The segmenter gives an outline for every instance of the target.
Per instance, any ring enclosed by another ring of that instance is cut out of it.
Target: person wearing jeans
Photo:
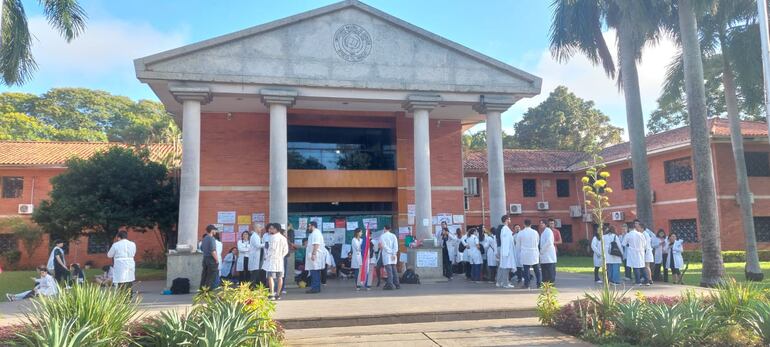
[[[537,232],[531,228],[531,221],[528,219],[524,220],[525,228],[519,232],[518,240],[521,245],[516,247],[520,250],[520,259],[523,267],[524,287],[528,289],[531,281],[530,276],[530,268],[534,269],[537,286],[540,287],[542,283],[542,276],[540,266],[540,252],[539,247],[540,238]]]
[[[309,233],[306,252],[306,258],[305,260],[306,268],[309,272],[311,279],[311,287],[306,292],[311,294],[320,293],[321,289],[321,271],[325,271],[326,261],[326,250],[322,234],[315,221],[308,222],[308,229]]]
[[[400,284],[396,267],[397,263],[398,245],[398,239],[391,231],[390,226],[386,226],[380,240],[382,249],[381,254],[383,265],[387,272],[388,276],[386,284],[383,289],[385,290],[400,289]]]
[[[604,243],[604,252],[606,259],[608,280],[612,285],[620,285],[622,280],[621,277],[620,270],[623,260],[623,255],[611,255],[612,245],[613,241],[622,254],[623,249],[622,244],[622,239],[617,234],[616,229],[612,226],[610,226],[608,232],[603,235]]]

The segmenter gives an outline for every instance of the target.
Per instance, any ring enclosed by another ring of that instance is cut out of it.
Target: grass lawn
[[[593,261],[591,257],[559,256],[556,270],[564,272],[586,274],[593,274]],[[698,286],[700,283],[702,263],[690,263],[689,267],[684,277],[684,283],[689,285]],[[726,275],[733,277],[739,281],[745,281],[744,270],[745,263],[724,263],[725,267]],[[765,280],[759,284],[763,287],[770,288],[770,262],[759,262],[765,276]]]
[[[38,277],[36,271],[6,271],[0,274],[0,301],[7,301],[5,293],[17,293],[31,289],[34,284],[30,277]],[[163,280],[166,276],[166,269],[158,269],[136,268],[136,279],[145,281],[150,280]],[[101,269],[87,269],[86,275],[87,280],[92,280],[94,276],[102,274]]]

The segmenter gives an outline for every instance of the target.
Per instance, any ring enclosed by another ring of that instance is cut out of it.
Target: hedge
[[[746,258],[745,251],[722,251],[723,262],[728,263],[745,262]],[[702,262],[702,251],[698,250],[693,250],[691,251],[684,251],[683,256],[684,260],[688,262]],[[759,260],[762,261],[770,261],[770,250],[759,250],[758,252]]]

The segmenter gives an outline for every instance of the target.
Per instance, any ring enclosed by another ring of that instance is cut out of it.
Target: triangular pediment
[[[532,95],[539,93],[541,80],[537,77],[438,36],[357,1],[345,1],[329,6],[219,37],[136,60],[137,77],[144,80],[194,81],[353,88],[422,91],[498,93]]]

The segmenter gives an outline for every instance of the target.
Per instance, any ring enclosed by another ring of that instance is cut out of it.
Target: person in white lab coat
[[[231,247],[222,260],[220,264],[220,280],[228,280],[232,281],[231,277],[237,260],[237,254],[236,256],[237,247]]]
[[[522,228],[520,224],[517,223],[512,226],[514,249],[515,256],[514,258],[516,266],[515,269],[512,269],[515,274],[517,278],[517,284],[523,283],[523,266],[521,260],[521,244],[519,240],[519,235]]]
[[[311,286],[306,292],[311,294],[320,293],[321,289],[321,271],[325,269],[326,265],[326,250],[323,236],[315,221],[308,222],[308,231],[309,231],[305,262],[305,268],[309,271],[311,278]]]
[[[368,268],[365,284],[366,291],[370,290],[374,282],[374,279],[377,278],[377,286],[379,286],[381,281],[380,267],[378,265],[380,262],[380,243],[378,238],[369,240]]]
[[[385,226],[384,231],[381,237],[382,253],[382,258],[383,264],[387,272],[388,276],[386,284],[383,288],[385,290],[400,289],[400,284],[396,267],[398,259],[398,239],[391,231],[390,226]]]
[[[468,250],[467,239],[467,235],[466,231],[461,228],[457,228],[458,242],[458,254],[459,262],[461,266],[462,273],[464,273],[467,280],[471,280],[471,268]],[[462,249],[462,251],[459,250]]]
[[[593,255],[594,275],[594,279],[596,283],[600,284],[603,282],[599,276],[599,272],[603,264],[602,255],[602,248],[601,241],[599,238],[598,231],[594,233],[593,238],[591,242],[591,248]]]
[[[623,242],[626,247],[626,255],[627,265],[633,269],[635,284],[640,285],[647,284],[647,282],[643,282],[641,279],[647,275],[644,275],[645,261],[645,250],[648,243],[644,235],[639,230],[631,229],[624,237]]]
[[[236,266],[236,270],[238,273],[238,278],[240,283],[244,283],[248,282],[250,277],[248,270],[249,265],[250,243],[250,236],[248,231],[242,232],[240,240],[239,239],[237,243],[238,255]]]
[[[54,296],[58,294],[59,290],[58,286],[54,278],[49,273],[47,267],[42,267],[42,266],[37,269],[40,277],[36,279],[32,278],[35,282],[33,289],[16,294],[6,294],[7,301],[16,301],[34,297],[39,295],[42,296]]]
[[[280,290],[283,284],[284,258],[289,250],[287,239],[280,231],[281,227],[280,223],[270,223],[268,226],[268,231],[270,235],[269,240],[269,245],[266,252],[265,260],[263,264],[263,268],[266,272],[267,276],[269,292],[269,299],[274,299],[279,300],[281,295]]]
[[[542,275],[539,263],[540,259],[540,255],[539,246],[540,238],[537,232],[531,228],[531,220],[525,219],[524,223],[525,228],[519,232],[519,239],[521,252],[520,257],[522,263],[523,269],[524,284],[523,288],[530,288],[530,268],[532,268],[535,274],[536,284],[539,289],[542,285]]]
[[[617,285],[621,284],[620,268],[623,262],[623,253],[622,238],[618,235],[619,233],[613,226],[609,226],[608,232],[604,233],[603,240],[604,238],[604,249],[607,266],[607,277],[610,284]],[[621,255],[614,255],[611,253],[613,241],[615,243]]]
[[[248,252],[249,261],[247,268],[250,274],[250,280],[253,286],[257,286],[260,282],[263,286],[266,286],[266,275],[262,269],[262,265],[264,261],[264,257],[263,252],[265,245],[263,238],[264,232],[264,228],[259,228],[258,230],[252,231],[249,240],[249,254]]]
[[[362,228],[356,228],[351,242],[351,267],[355,281],[356,290],[360,290],[362,287],[362,282],[359,275],[363,264],[362,243]]]
[[[501,217],[502,226],[500,232],[499,264],[496,279],[496,287],[503,288],[514,288],[510,283],[510,274],[512,269],[516,268],[516,259],[515,248],[513,237],[513,233],[510,228],[510,218],[507,214]]]
[[[540,239],[540,264],[543,278],[543,282],[555,283],[556,273],[557,254],[555,244],[555,240],[553,230],[548,225],[554,220],[552,219],[547,220],[540,220],[540,228],[541,232]]]
[[[217,270],[217,275],[215,278],[214,287],[213,285],[212,289],[219,287],[221,284],[221,275],[222,259],[223,245],[220,239],[221,237],[219,233],[216,233],[214,236],[217,264],[219,264]]]
[[[131,241],[127,239],[128,235],[126,231],[119,231],[117,234],[118,241],[113,243],[107,254],[108,257],[113,259],[113,284],[118,287],[126,287],[130,288],[135,280],[135,263],[134,259],[136,252],[136,245]]]
[[[683,253],[683,240],[678,240],[675,232],[671,231],[669,235],[668,242],[668,246],[669,250],[668,257],[666,261],[666,268],[671,269],[673,283],[678,283],[681,279],[681,271],[680,271],[684,264],[682,253]]]
[[[645,250],[645,273],[646,279],[648,284],[653,284],[652,275],[652,268],[654,264],[653,241],[656,237],[656,235],[637,219],[634,222],[634,228],[641,232],[645,237],[647,241],[647,246]]]
[[[499,261],[498,256],[498,248],[495,234],[491,232],[487,232],[482,246],[484,247],[485,251],[484,257],[486,258],[488,270],[488,281],[492,282],[496,282],[496,278],[498,263]]]
[[[457,238],[455,234],[449,231],[445,221],[441,223],[441,231],[439,237],[442,249],[443,267],[443,276],[451,281],[453,277],[453,272],[452,267],[456,260],[457,246]]]
[[[655,264],[653,271],[653,280],[659,281],[668,282],[668,269],[665,268],[664,264],[667,258],[668,252],[669,252],[668,247],[667,237],[665,232],[663,229],[659,229],[656,237],[653,241]]]
[[[481,269],[483,262],[481,251],[480,252],[481,247],[479,239],[477,235],[477,230],[473,228],[468,230],[466,239],[468,260],[471,267],[471,280],[477,283],[481,282]]]

